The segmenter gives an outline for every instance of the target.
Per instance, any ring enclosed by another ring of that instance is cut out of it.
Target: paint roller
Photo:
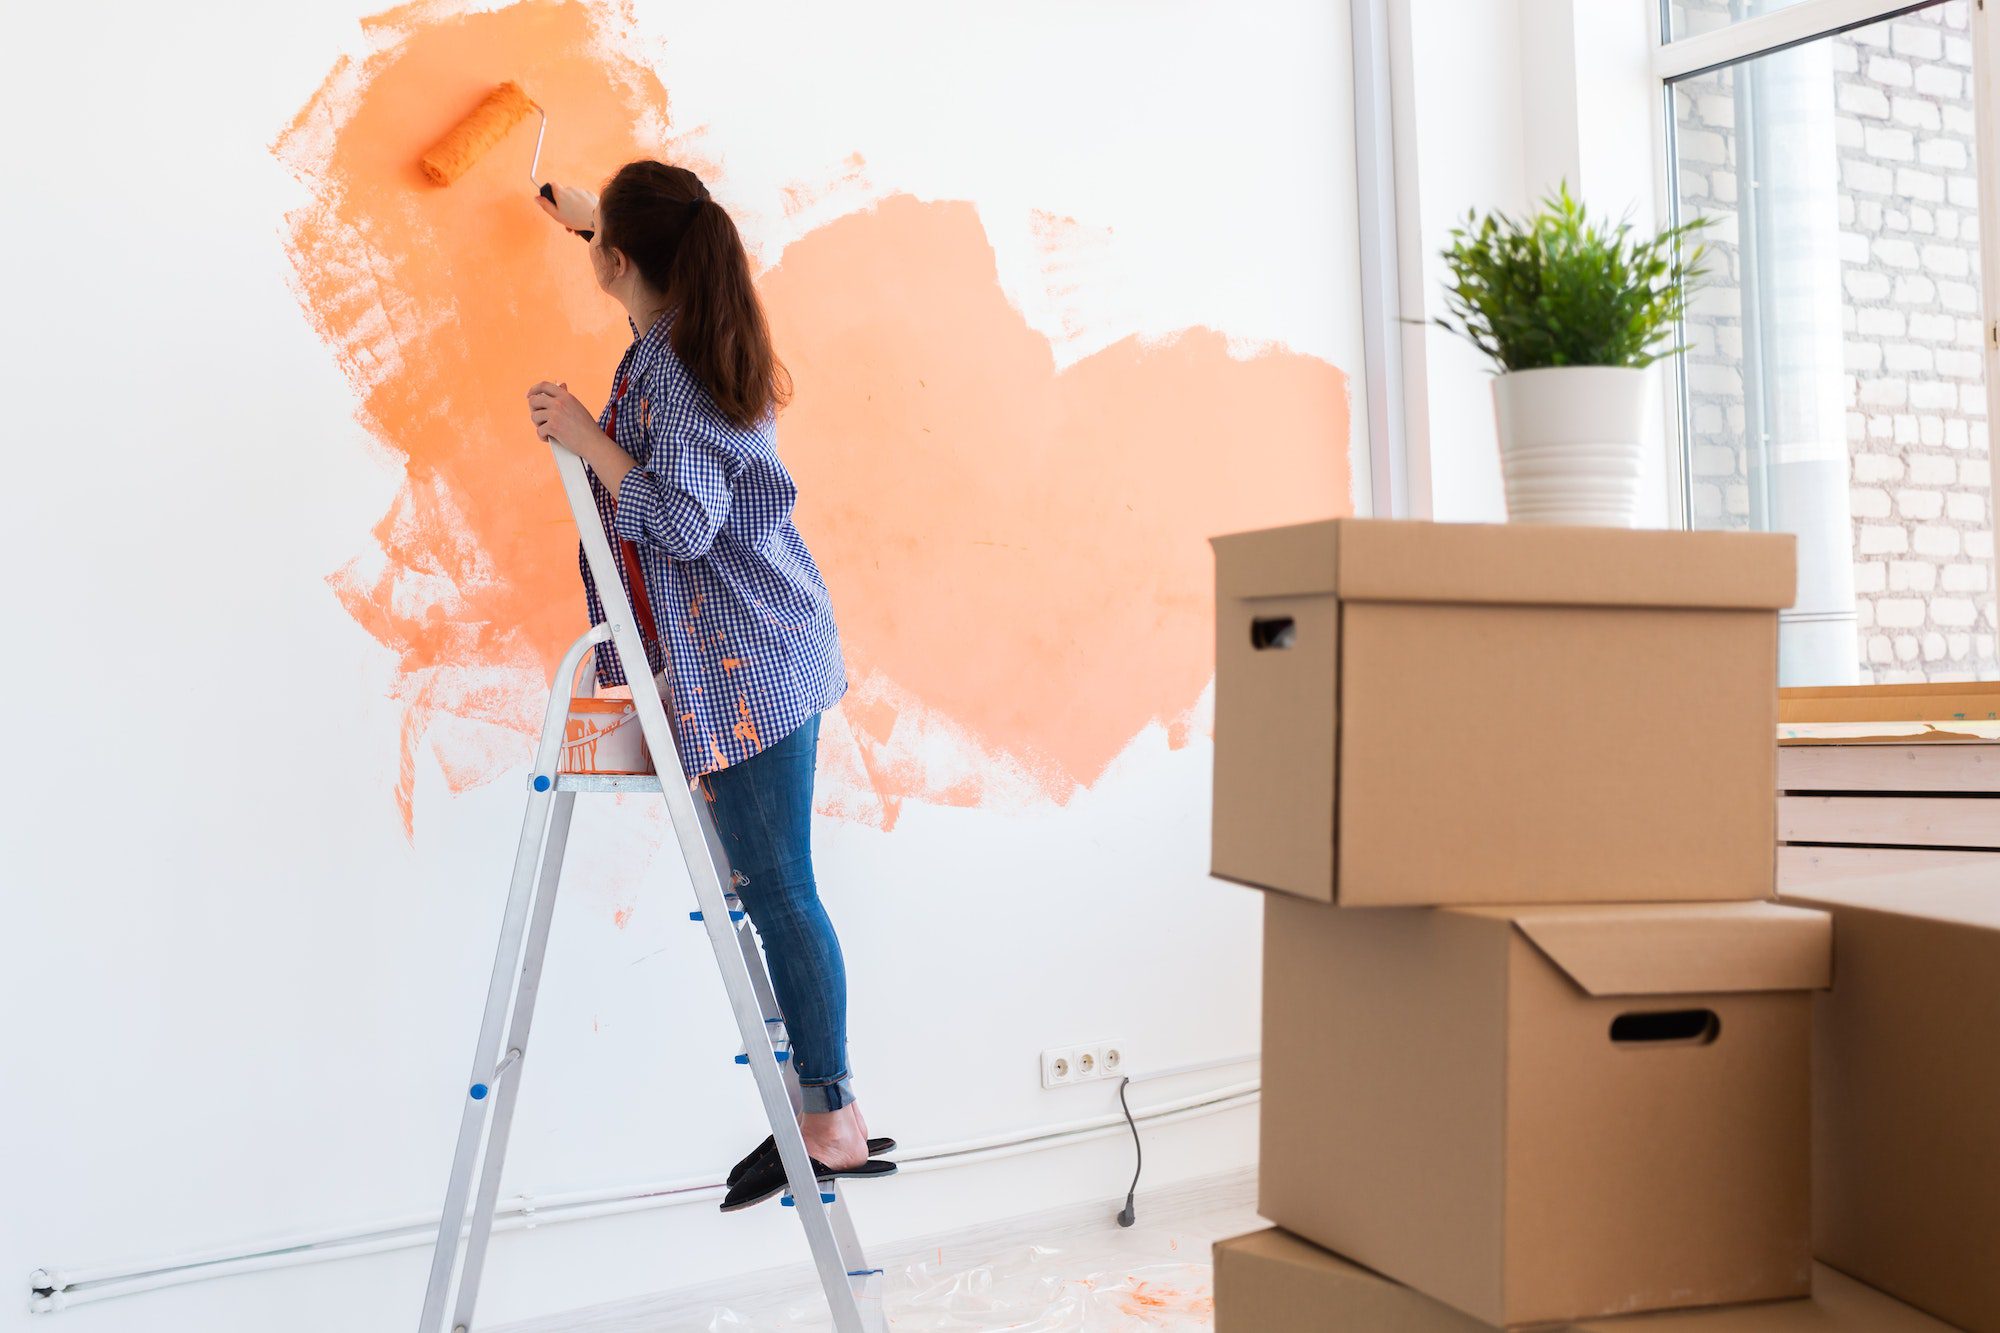
[[[547,115],[516,82],[507,81],[490,91],[475,109],[438,140],[420,159],[419,168],[425,179],[442,188],[457,181],[531,113],[540,117],[534,154],[527,173],[534,184],[547,124]],[[536,193],[553,204],[553,186],[539,182]],[[577,233],[588,241],[595,233],[582,229]]]

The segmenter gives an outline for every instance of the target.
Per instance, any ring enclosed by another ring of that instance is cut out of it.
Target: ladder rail
[[[541,873],[505,1047],[506,1053],[495,1075],[485,1157],[480,1174],[472,1225],[466,1247],[452,1327],[469,1331],[489,1244],[501,1177],[537,999],[576,794],[559,790],[555,795],[542,855]]]
[[[638,720],[653,757],[658,782],[763,1105],[838,1333],[882,1333],[880,1310],[864,1313],[856,1295],[872,1276],[837,1181],[822,1187],[814,1177],[796,1115],[803,1102],[794,1062],[778,1060],[770,1025],[782,1017],[751,923],[731,919],[728,902],[732,874],[711,813],[694,797],[580,458],[550,446],[606,616],[571,645],[554,675],[481,1026],[426,1291],[420,1333],[438,1333],[447,1303],[454,1303],[451,1333],[469,1333],[483,1272],[565,853],[575,793],[559,785],[558,773],[571,693],[588,650],[608,641],[624,667]]]
[[[552,444],[551,448],[610,631],[661,786],[662,795],[749,1060],[750,1070],[778,1149],[838,1333],[868,1333],[849,1276],[865,1266],[857,1247],[843,1244],[810,1163],[782,1066],[777,1058],[756,984],[744,950],[729,917],[725,896],[730,873],[709,813],[694,797],[677,745],[580,458]],[[838,1188],[827,1191],[839,1207]]]
[[[475,1052],[427,1284],[420,1333],[437,1333],[452,1284],[478,1152],[491,1108],[488,1100],[504,1034],[503,1024],[517,985],[517,970],[525,940],[531,896],[540,868],[554,794],[552,782],[531,785]],[[568,710],[550,708],[537,751],[535,774],[553,774],[560,754]],[[571,679],[585,650],[610,637],[609,627],[599,625],[582,636],[569,648],[554,678],[558,683]]]

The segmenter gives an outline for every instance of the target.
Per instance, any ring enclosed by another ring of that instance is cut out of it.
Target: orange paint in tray
[[[631,699],[578,697],[571,699],[558,772],[620,775],[652,774],[655,770]]]

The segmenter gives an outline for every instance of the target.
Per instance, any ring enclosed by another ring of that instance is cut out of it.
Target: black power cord
[[[1119,1095],[1121,1106],[1133,1136],[1135,1151],[1135,1171],[1123,1210],[1116,1216],[1120,1227],[1129,1228],[1136,1222],[1135,1199],[1137,1186],[1143,1166],[1143,1152],[1138,1129],[1130,1111],[1125,1092],[1131,1080],[1127,1075],[1120,1080]]]

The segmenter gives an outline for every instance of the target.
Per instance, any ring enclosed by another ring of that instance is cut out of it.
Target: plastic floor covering
[[[1068,1244],[1017,1245],[981,1255],[939,1251],[935,1257],[884,1273],[877,1293],[893,1333],[941,1333],[946,1330],[1005,1330],[1011,1333],[1112,1333],[1115,1329],[1184,1333],[1213,1327],[1211,1243],[1257,1226],[1254,1216],[1221,1214],[1162,1229],[1141,1224],[1113,1235],[1083,1236]],[[711,1333],[815,1333],[832,1328],[824,1307],[815,1296],[769,1307],[716,1308],[704,1323],[685,1325]]]

